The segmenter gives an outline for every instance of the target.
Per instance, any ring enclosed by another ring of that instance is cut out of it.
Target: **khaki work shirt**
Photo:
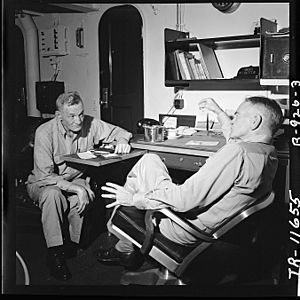
[[[99,144],[99,142],[110,143],[114,141],[118,142],[123,139],[128,142],[132,136],[132,134],[125,130],[119,127],[87,115],[85,115],[84,118],[82,130],[72,138],[68,137],[67,133],[60,120],[56,117],[38,127],[35,134],[34,151],[34,167],[32,172],[28,178],[28,185],[34,184],[43,185],[43,180],[47,180],[52,179],[57,182],[60,188],[64,189],[65,188],[58,183],[63,179],[69,181],[82,176],[82,172],[76,169],[67,166],[62,157],[64,155],[87,151],[93,149],[93,146]]]

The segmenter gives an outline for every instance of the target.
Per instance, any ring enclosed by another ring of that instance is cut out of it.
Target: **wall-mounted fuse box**
[[[43,57],[54,56],[62,56],[67,55],[69,54],[68,35],[68,28],[65,26],[61,25],[57,25],[49,29],[45,29],[39,30],[39,42],[40,52]]]

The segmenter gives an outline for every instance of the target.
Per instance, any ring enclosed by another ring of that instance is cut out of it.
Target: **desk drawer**
[[[159,155],[162,160],[166,165],[169,168],[179,169],[191,171],[198,171],[201,166],[203,166],[206,161],[207,157],[178,154],[159,152],[151,151],[151,153],[155,153],[155,154]]]

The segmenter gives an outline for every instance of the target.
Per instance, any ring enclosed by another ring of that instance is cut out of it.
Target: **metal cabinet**
[[[159,155],[162,160],[166,165],[168,168],[184,170],[189,171],[196,172],[200,169],[199,168],[203,166],[206,161],[207,157],[200,156],[196,156],[181,154],[168,153],[164,152],[152,151],[150,152]]]

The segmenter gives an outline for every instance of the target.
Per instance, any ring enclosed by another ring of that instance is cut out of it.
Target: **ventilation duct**
[[[31,16],[22,13],[17,16],[16,21],[16,25],[21,29],[24,39],[25,62],[26,84],[27,116],[40,117],[41,115],[40,111],[35,107],[37,107],[36,102],[37,104],[36,96],[35,83],[40,80],[39,61],[38,42],[38,38],[37,29],[35,24]]]

